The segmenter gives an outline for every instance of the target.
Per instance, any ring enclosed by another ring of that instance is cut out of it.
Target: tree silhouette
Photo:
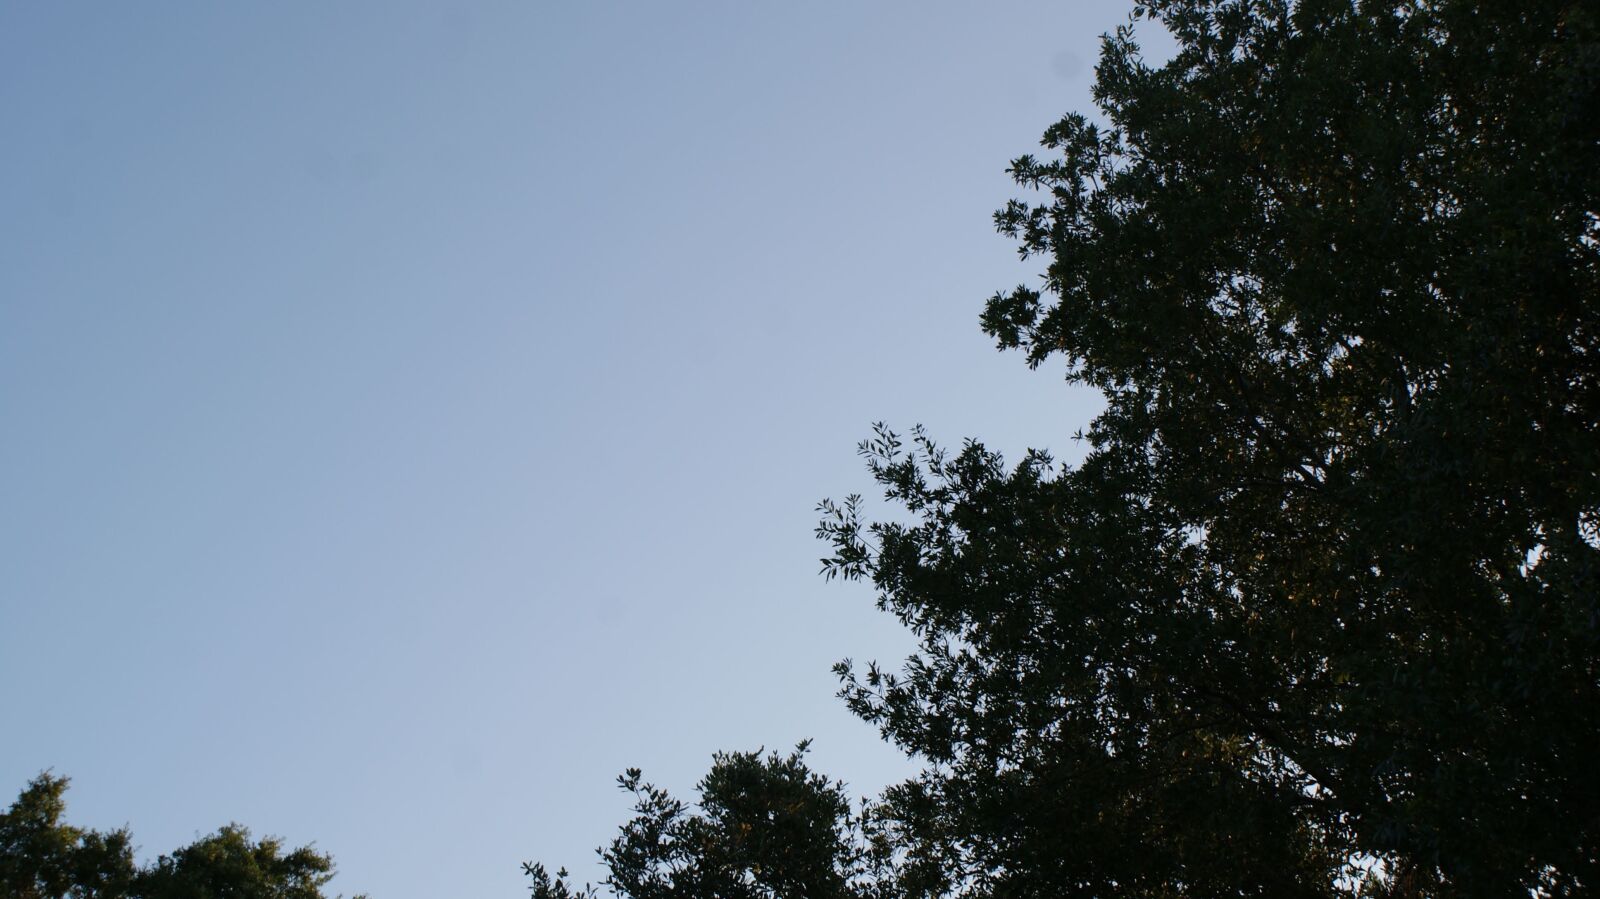
[[[770,819],[717,813],[725,756],[704,784],[700,814],[649,788],[605,857],[613,890],[626,897],[832,896],[838,886],[885,896],[1064,897],[1584,896],[1600,887],[1600,271],[1600,4],[1578,1],[1154,0],[1136,5],[1132,19],[1154,18],[1176,38],[1177,54],[1159,67],[1142,60],[1132,24],[1106,37],[1093,89],[1098,116],[1069,115],[1045,132],[1043,155],[1017,158],[1010,171],[1031,196],[1004,206],[995,221],[1043,271],[1039,282],[993,296],[981,324],[997,342],[1104,394],[1081,464],[1065,466],[1036,451],[1012,465],[974,440],[949,453],[918,428],[905,438],[881,425],[860,449],[892,512],[877,520],[858,496],[821,504],[826,574],[865,581],[922,642],[900,671],[839,666],[846,703],[925,767],[853,818],[816,796],[799,820],[833,835],[808,844],[805,879],[769,882]],[[574,895],[533,866],[537,899]],[[780,790],[747,795],[781,818]]]
[[[144,867],[135,863],[130,833],[125,829],[103,833],[64,824],[66,778],[43,774],[31,781],[8,811],[0,815],[0,894],[11,899],[279,899],[324,899],[322,888],[333,876],[332,858],[307,846],[284,853],[281,841],[270,837],[255,842],[247,829],[233,823]]]
[[[916,432],[908,443],[884,428],[862,447],[876,481],[911,520],[865,524],[857,501],[824,507],[829,574],[868,579],[923,643],[902,674],[842,671],[850,707],[931,767],[886,798],[906,832],[972,895],[1577,895],[1600,886],[1600,551],[1600,7],[1588,2],[1304,2],[1156,2],[1140,5],[1178,38],[1178,54],[1162,67],[1144,65],[1129,28],[1106,39],[1094,89],[1103,122],[1070,115],[1045,133],[1046,158],[1020,157],[1010,171],[1039,198],[1006,205],[996,223],[1046,266],[1041,283],[994,296],[983,315],[984,330],[1036,366],[1061,359],[1070,381],[1099,388],[1108,404],[1088,429],[1086,460],[1068,469],[1035,452],[1013,468],[975,442],[950,455]]]
[[[615,895],[638,899],[857,899],[875,896],[873,872],[883,866],[868,835],[871,822],[853,811],[841,785],[811,771],[804,761],[807,743],[788,755],[752,753],[717,754],[708,775],[695,787],[699,798],[693,807],[643,780],[639,769],[631,769],[617,779],[620,787],[635,796],[634,816],[600,855],[608,873],[604,884]],[[574,888],[563,870],[552,876],[542,865],[530,863],[523,867],[532,880],[533,899],[576,899],[598,895],[593,887]]]

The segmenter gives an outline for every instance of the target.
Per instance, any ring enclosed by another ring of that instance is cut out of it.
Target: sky
[[[97,3],[0,4],[0,722],[0,787],[9,799],[43,769],[71,777],[68,820],[89,827],[130,826],[146,860],[231,821],[331,852],[341,870],[332,888],[382,899],[524,896],[520,862],[538,859],[598,880],[594,854],[629,811],[613,779],[626,766],[687,795],[717,750],[784,749],[811,737],[813,765],[867,794],[913,769],[841,705],[830,666],[844,657],[897,663],[913,643],[865,585],[822,581],[816,502],[871,488],[854,448],[874,421],[925,426],[946,444],[974,436],[1012,455],[1037,446],[1070,458],[1095,399],[995,348],[976,323],[985,297],[1038,275],[992,227],[991,212],[1017,193],[1004,168],[1064,112],[1087,109],[1099,35],[1128,20],[1126,2],[774,3],[469,2]]]

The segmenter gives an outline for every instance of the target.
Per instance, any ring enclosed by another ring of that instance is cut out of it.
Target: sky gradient
[[[1094,400],[994,349],[976,325],[984,297],[1037,274],[992,227],[990,213],[1016,193],[1003,169],[1065,111],[1085,110],[1099,35],[1127,20],[1125,2],[934,4],[367,2],[332,3],[13,3],[0,6],[0,714],[0,785],[10,797],[44,768],[73,778],[68,820],[92,827],[131,826],[147,857],[232,821],[332,852],[341,872],[333,887],[382,899],[523,896],[522,859],[544,860],[596,878],[593,850],[627,814],[612,779],[627,765],[686,793],[718,749],[784,748],[811,736],[816,767],[870,791],[910,769],[833,698],[836,659],[899,661],[911,642],[864,586],[822,583],[815,502],[870,487],[853,449],[875,419],[1018,452],[1033,445],[1070,457]]]

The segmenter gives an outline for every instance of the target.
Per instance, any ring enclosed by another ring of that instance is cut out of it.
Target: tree
[[[17,899],[293,899],[323,899],[322,887],[334,876],[332,858],[307,846],[283,854],[282,841],[271,837],[255,842],[246,828],[232,824],[145,867],[135,862],[131,837],[126,829],[102,833],[64,824],[66,778],[44,774],[30,782],[10,809],[0,816],[0,895]]]
[[[0,814],[0,894],[17,899],[54,899],[58,897],[120,897],[129,895],[136,872],[130,836],[125,829],[104,833],[87,831],[62,823],[67,779],[44,774],[31,781],[8,811]]]
[[[1037,451],[1011,465],[976,441],[948,453],[918,429],[907,440],[880,425],[861,451],[891,510],[877,518],[858,496],[821,505],[826,574],[873,582],[881,605],[912,628],[922,645],[898,672],[840,664],[843,698],[926,769],[870,805],[853,826],[874,867],[859,881],[882,895],[990,897],[1582,896],[1600,891],[1600,86],[1600,6],[1589,0],[1147,0],[1104,45],[1093,90],[1100,120],[1071,114],[1045,132],[1045,158],[1019,157],[1010,172],[1034,197],[1005,205],[996,223],[1045,266],[1040,283],[993,296],[981,317],[984,331],[1035,366],[1063,363],[1067,380],[1104,394],[1082,461],[1068,467]],[[751,842],[649,789],[606,857],[613,887],[628,897],[742,896],[756,870]],[[1154,18],[1176,38],[1177,54],[1159,67],[1141,59],[1133,23]],[[534,867],[537,899],[570,896]],[[743,877],[705,887],[699,870],[743,870]]]
[[[870,825],[863,815],[854,814],[842,784],[812,772],[803,760],[808,745],[803,743],[790,755],[751,753],[717,754],[708,775],[695,787],[700,799],[693,808],[664,790],[642,781],[642,772],[633,768],[618,778],[619,787],[635,796],[634,816],[600,855],[608,873],[604,883],[614,895],[635,899],[867,899],[874,896],[874,873],[883,862],[867,835]],[[591,887],[573,888],[564,869],[551,876],[542,865],[529,863],[523,867],[531,879],[533,899],[591,899],[599,894]]]
[[[154,865],[140,873],[136,895],[140,899],[223,899],[323,899],[322,887],[334,876],[332,858],[307,846],[283,853],[283,843],[273,836],[254,842],[248,829],[232,823],[195,843],[159,858]]]
[[[993,296],[981,321],[996,341],[1105,394],[1081,463],[1068,468],[1035,451],[1012,467],[977,442],[948,454],[918,431],[908,441],[881,427],[862,450],[896,515],[870,522],[858,497],[823,505],[828,574],[867,579],[922,643],[901,673],[840,666],[848,704],[928,769],[885,794],[883,810],[916,856],[937,860],[944,890],[969,896],[1586,896],[1600,889],[1600,147],[1600,5],[1573,0],[1369,2],[1365,0],[1151,0],[1133,13],[1158,19],[1179,44],[1170,63],[1144,64],[1130,26],[1106,38],[1093,93],[1103,121],[1071,114],[1045,133],[1046,158],[1019,157],[1010,171],[1038,196],[999,211],[997,226],[1045,264],[1041,283]]]

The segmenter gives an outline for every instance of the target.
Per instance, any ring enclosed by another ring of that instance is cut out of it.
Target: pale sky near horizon
[[[830,664],[844,657],[898,663],[911,641],[865,587],[820,579],[815,502],[872,487],[853,450],[875,420],[924,425],[946,444],[976,436],[1014,456],[1030,445],[1068,455],[1095,402],[992,345],[976,325],[984,297],[1037,274],[994,229],[989,215],[1016,192],[1003,169],[1065,111],[1086,110],[1099,35],[1126,21],[1128,2],[845,3],[349,2],[273,4],[18,2],[0,4],[0,714],[3,803],[44,768],[72,777],[68,820],[94,828],[129,825],[147,857],[232,821],[334,854],[337,892],[387,899],[525,896],[520,862],[537,859],[597,878],[593,853],[628,812],[612,780],[627,765],[686,796],[717,749],[786,748],[810,736],[814,766],[868,792],[909,771],[908,763],[835,700]]]

